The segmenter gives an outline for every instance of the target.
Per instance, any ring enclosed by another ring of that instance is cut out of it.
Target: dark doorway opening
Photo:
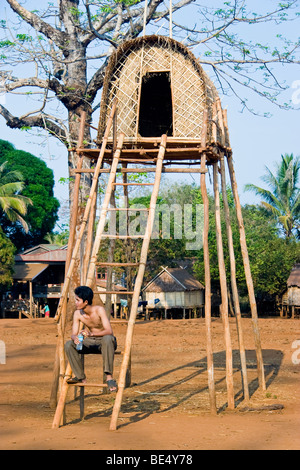
[[[139,134],[143,137],[160,137],[162,134],[173,135],[172,103],[172,99],[170,81],[170,72],[148,72],[142,79],[141,94],[139,116]]]

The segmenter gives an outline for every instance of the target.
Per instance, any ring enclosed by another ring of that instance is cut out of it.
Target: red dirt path
[[[215,417],[210,414],[207,386],[205,325],[204,319],[155,321],[136,323],[132,356],[132,386],[125,391],[117,431],[108,431],[114,398],[114,394],[100,395],[93,389],[88,389],[85,401],[85,419],[79,422],[79,403],[74,398],[74,392],[70,391],[66,411],[67,424],[55,430],[51,428],[54,412],[49,405],[57,329],[53,319],[0,319],[0,339],[6,344],[6,364],[0,364],[0,449],[39,449],[158,450],[239,449],[243,450],[300,449],[300,399],[299,395],[300,373],[300,353],[294,348],[296,340],[300,340],[300,320],[273,318],[259,320],[267,384],[267,391],[258,390],[254,344],[251,321],[247,317],[243,322],[251,398],[250,404],[246,404],[241,398],[241,375],[239,369],[237,338],[234,319],[230,319],[232,343],[234,355],[234,384],[236,396],[236,407],[233,412],[226,409],[227,398],[225,374],[225,360],[223,328],[221,319],[213,319],[212,327],[216,392],[218,413]],[[90,356],[85,359],[88,378],[97,382],[101,377],[101,356]],[[119,349],[123,350],[126,328],[125,324],[114,324],[114,332],[118,339]],[[263,410],[264,405],[284,405],[282,410]],[[122,356],[116,356],[115,375],[117,379]],[[258,411],[241,411],[246,405]]]

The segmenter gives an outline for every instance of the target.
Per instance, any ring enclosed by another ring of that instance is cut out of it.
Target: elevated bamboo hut
[[[231,152],[228,134],[224,125],[224,116],[216,89],[192,53],[182,44],[170,38],[155,35],[146,36],[125,42],[111,56],[107,67],[102,94],[97,142],[101,142],[115,98],[118,103],[116,127],[110,131],[109,138],[112,143],[113,134],[125,133],[123,147],[133,159],[138,154],[146,160],[159,143],[162,133],[168,136],[168,146],[165,158],[175,161],[199,159],[203,149],[201,137],[205,126],[207,126],[205,150],[209,162],[216,161],[221,151]],[[205,111],[208,115],[205,122]]]
[[[69,261],[63,292],[56,316],[60,326],[58,352],[62,351],[64,309],[67,302],[70,280],[83,235],[88,227],[89,248],[85,250],[84,278],[87,286],[94,286],[96,266],[100,264],[111,269],[121,266],[128,269],[136,265],[136,273],[133,291],[122,292],[132,298],[123,356],[118,382],[118,388],[109,429],[115,430],[125,388],[128,368],[131,362],[131,352],[133,333],[144,276],[162,173],[199,173],[204,210],[203,244],[205,275],[205,315],[208,386],[211,411],[216,414],[217,410],[214,377],[211,318],[211,285],[208,235],[209,229],[209,202],[206,185],[207,166],[213,166],[216,230],[221,299],[220,312],[223,320],[226,355],[226,377],[228,408],[234,410],[235,404],[231,339],[228,317],[228,289],[224,258],[221,224],[220,183],[222,192],[230,263],[230,282],[239,340],[244,398],[249,399],[245,351],[236,278],[236,270],[227,192],[225,165],[227,161],[240,235],[240,244],[251,310],[257,360],[258,381],[262,389],[266,388],[256,305],[244,227],[229,139],[226,111],[222,109],[220,99],[214,86],[193,54],[182,44],[170,38],[155,35],[141,37],[125,42],[110,57],[106,71],[101,101],[97,140],[98,148],[84,148],[83,141],[85,119],[83,115],[77,151],[79,156],[89,156],[95,160],[91,190],[86,204],[81,226],[75,238],[75,223],[70,224]],[[129,233],[105,234],[106,215],[115,211],[129,211],[128,198],[128,184],[153,184],[147,217],[147,221],[138,263],[118,263],[111,260],[99,263],[97,258],[102,237],[129,239],[133,237]],[[62,419],[68,389],[67,378],[72,373],[70,365],[63,371],[61,352],[56,363],[60,365],[60,376],[64,378],[52,427],[58,427]],[[92,244],[91,236],[96,214],[96,197],[98,178],[101,173],[109,173],[105,195],[100,209],[96,232]],[[155,172],[154,183],[132,183],[127,180],[127,173],[146,172]],[[123,185],[126,207],[110,207],[111,198],[116,185]],[[79,157],[74,193],[79,192],[81,174],[88,170],[82,168],[82,161]],[[76,203],[74,199],[72,220],[77,220]],[[116,293],[106,290],[106,296]],[[85,388],[94,384],[84,384]]]

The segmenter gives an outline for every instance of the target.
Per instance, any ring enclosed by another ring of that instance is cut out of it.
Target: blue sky
[[[222,105],[227,108],[230,137],[239,191],[242,204],[249,203],[254,203],[259,201],[251,192],[244,192],[244,184],[251,183],[262,185],[261,177],[265,171],[265,165],[271,170],[275,169],[275,162],[279,162],[282,154],[292,153],[296,156],[300,154],[299,144],[300,138],[300,65],[292,66],[281,66],[277,69],[280,79],[285,81],[288,88],[283,94],[282,101],[292,101],[292,109],[285,111],[278,108],[252,93],[248,94],[252,107],[262,113],[269,112],[273,116],[266,118],[253,115],[247,111],[241,112],[240,103],[232,96],[221,96]],[[68,176],[66,149],[53,138],[49,137],[34,137],[25,131],[9,129],[5,124],[4,118],[0,117],[0,138],[9,141],[17,148],[27,151],[43,159],[54,172],[55,178],[55,196],[63,203],[67,197],[67,187],[57,182],[59,178]],[[259,40],[268,42],[268,36],[280,33],[289,35],[294,39],[299,36],[299,20],[298,23],[288,23],[275,29],[266,27],[263,36]],[[18,98],[9,95],[0,97],[2,104],[17,114]],[[196,175],[188,176],[181,177],[182,181],[198,183]],[[257,0],[251,0],[251,6],[259,8]],[[269,0],[265,0],[266,4],[278,3]],[[195,54],[199,53],[197,48]]]

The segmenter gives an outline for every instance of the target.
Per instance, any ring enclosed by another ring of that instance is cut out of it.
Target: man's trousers
[[[114,352],[117,347],[117,343],[116,339],[112,334],[99,337],[88,337],[84,338],[82,350],[78,351],[73,340],[67,341],[65,345],[65,351],[74,375],[79,379],[83,381],[86,377],[81,359],[81,354],[101,354],[103,359],[103,373],[113,375]]]

